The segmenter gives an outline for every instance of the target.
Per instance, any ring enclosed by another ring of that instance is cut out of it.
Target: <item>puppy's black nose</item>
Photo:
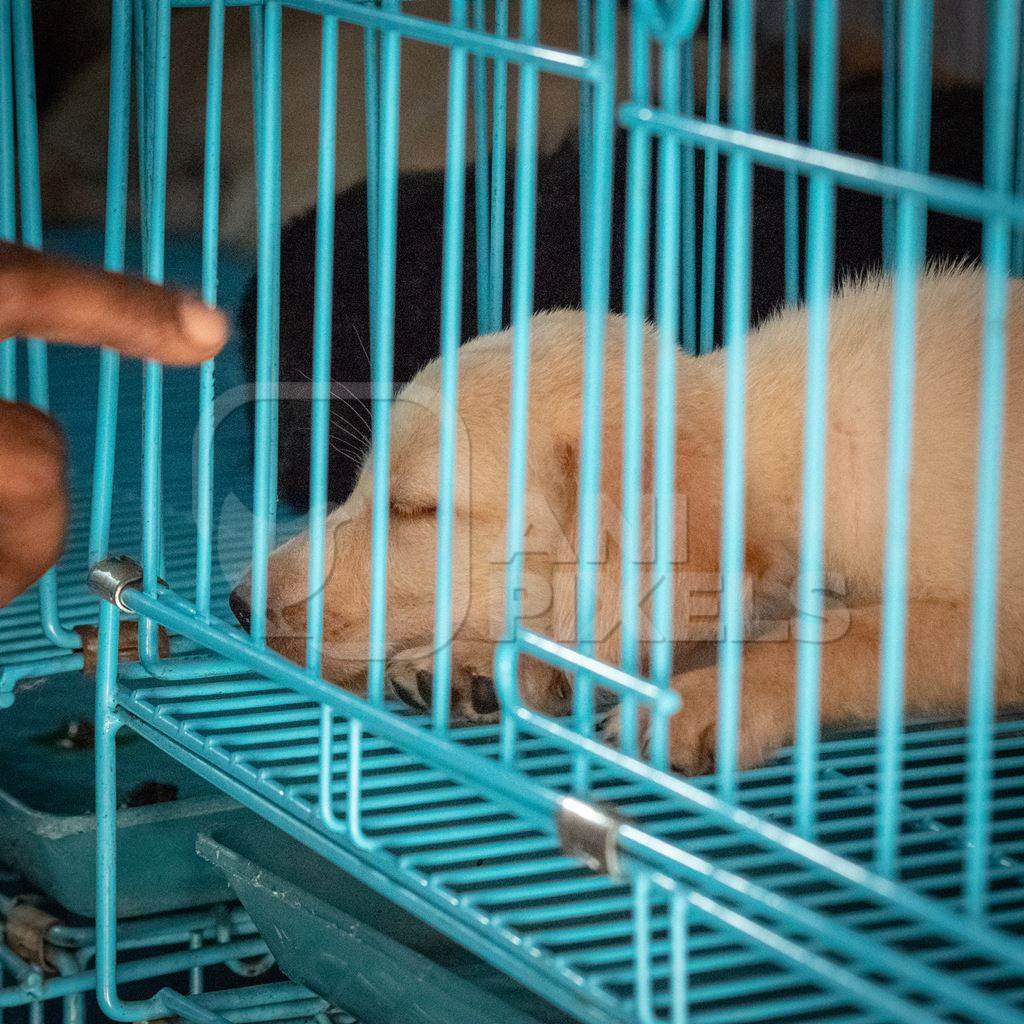
[[[240,587],[233,590],[229,597],[229,606],[236,619],[243,629],[248,631],[250,627],[251,607],[247,596],[242,591]]]

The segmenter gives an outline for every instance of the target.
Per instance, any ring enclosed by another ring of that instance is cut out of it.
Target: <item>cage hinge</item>
[[[51,929],[61,923],[59,919],[38,906],[32,897],[17,897],[5,914],[3,937],[6,946],[24,961],[48,973],[54,973],[54,967],[48,956],[48,936]]]
[[[581,860],[593,870],[615,878],[619,875],[619,854],[617,840],[623,820],[614,810],[588,803],[572,796],[565,796],[561,800],[557,814],[557,832],[561,847],[565,853]]]
[[[106,557],[93,564],[89,571],[87,582],[90,590],[106,601],[114,604],[123,612],[129,613],[132,611],[123,603],[122,596],[126,588],[141,588],[144,577],[142,565],[134,559],[128,556],[115,555]],[[159,583],[166,585],[163,580],[157,579]]]

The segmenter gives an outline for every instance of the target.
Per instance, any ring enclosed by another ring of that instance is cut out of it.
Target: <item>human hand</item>
[[[203,362],[219,352],[228,335],[228,318],[191,295],[137,278],[94,269],[10,243],[0,242],[0,338],[23,336],[74,344],[111,347],[126,355],[157,360],[174,366]],[[65,446],[59,425],[43,412],[25,404],[0,401],[0,608],[17,596],[57,561],[63,548],[69,505],[65,479]]]

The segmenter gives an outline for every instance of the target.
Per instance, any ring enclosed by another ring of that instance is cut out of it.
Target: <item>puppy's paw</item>
[[[669,757],[672,768],[682,774],[697,776],[714,772],[717,762],[718,724],[718,684],[716,666],[689,671],[675,678],[672,683],[681,693],[682,709],[669,720]],[[742,688],[738,762],[741,769],[755,767],[769,760],[780,746],[790,740],[791,728],[777,702],[769,699],[770,694],[759,693],[756,685]],[[601,724],[601,738],[612,747],[622,750],[623,724],[621,705],[607,715]],[[636,731],[638,755],[642,760],[650,757],[651,715],[645,707],[637,711]]]
[[[386,670],[386,676],[397,697],[411,708],[421,712],[429,711],[433,702],[433,657],[424,655],[417,657],[398,658],[389,661]]]
[[[717,737],[717,684],[714,669],[698,671],[682,677],[683,685],[681,689],[682,709],[669,721],[669,756],[672,767],[683,774],[694,776],[709,774],[715,769]],[[706,674],[712,677],[690,680],[689,675],[702,676]]]
[[[718,688],[717,665],[676,676],[674,683],[682,696],[682,708],[669,722],[669,757],[674,769],[688,775],[703,775],[714,771],[718,758]],[[765,763],[790,739],[792,730],[792,711],[772,688],[758,685],[756,679],[741,687],[737,761],[740,769],[749,769]]]
[[[622,750],[625,731],[621,703],[605,715],[599,726],[599,735],[603,742],[618,750]],[[636,728],[636,754],[642,759],[646,759],[649,751],[650,712],[645,708],[641,707],[637,709]]]
[[[435,655],[433,650],[418,649],[397,654],[388,664],[387,675],[397,696],[412,709],[425,714],[432,709],[434,701],[434,675]],[[500,710],[495,688],[489,675],[476,671],[472,667],[453,663],[451,673],[451,690],[449,703],[452,719],[478,722],[497,721]]]

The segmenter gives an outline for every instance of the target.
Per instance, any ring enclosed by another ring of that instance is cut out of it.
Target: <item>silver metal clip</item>
[[[122,599],[123,590],[129,587],[141,587],[143,580],[143,566],[128,556],[109,556],[95,563],[90,569],[87,582],[90,590],[103,599],[114,604],[123,612],[130,613],[130,609],[125,606]]]
[[[572,796],[564,796],[561,801],[557,815],[557,834],[564,852],[581,860],[591,869],[614,878],[619,876],[618,832],[623,820],[612,810],[593,805]]]

